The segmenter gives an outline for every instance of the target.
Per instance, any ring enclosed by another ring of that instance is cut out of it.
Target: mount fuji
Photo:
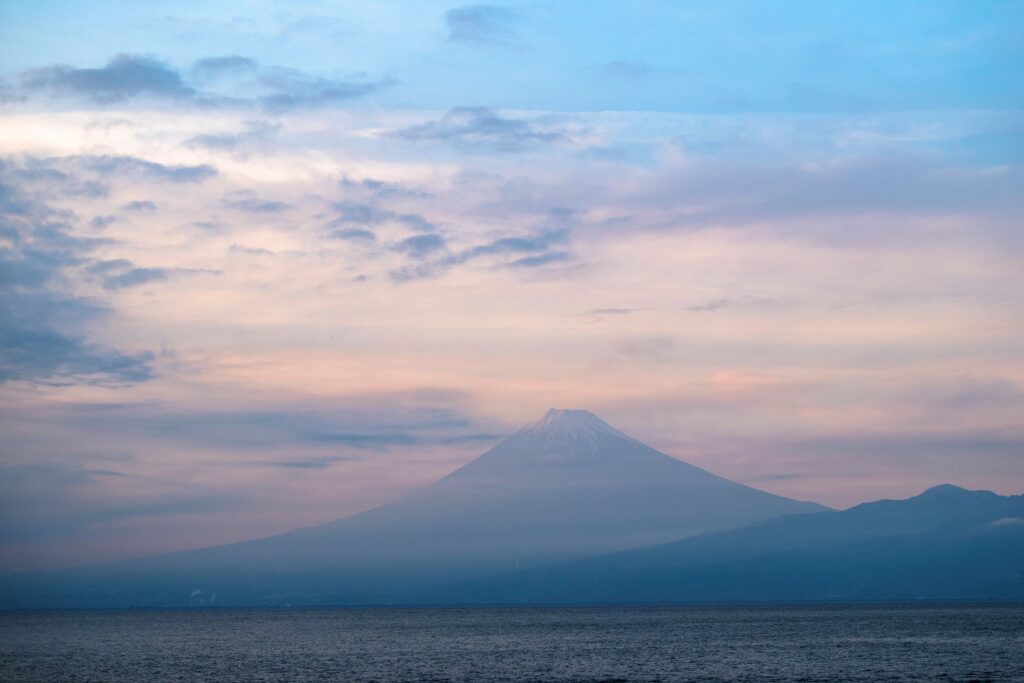
[[[823,506],[781,497],[728,480],[652,449],[584,410],[551,410],[539,421],[511,435],[474,460],[436,482],[397,501],[351,517],[258,540],[64,571],[36,574],[4,581],[0,589],[1,606],[255,605],[380,604],[418,602],[437,586],[572,561],[582,558],[726,530],[782,515],[823,511]]]

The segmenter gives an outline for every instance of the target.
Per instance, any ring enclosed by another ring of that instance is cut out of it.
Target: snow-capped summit
[[[549,456],[560,455],[564,457],[593,455],[597,453],[603,440],[622,441],[636,441],[610,425],[592,413],[586,410],[552,409],[537,421],[512,434],[503,442],[503,446],[528,452],[538,456]]]
[[[620,438],[630,438],[587,410],[571,409],[556,409],[552,408],[539,420],[515,433],[516,437],[531,439],[566,439],[580,441],[594,441],[604,436],[614,436]]]

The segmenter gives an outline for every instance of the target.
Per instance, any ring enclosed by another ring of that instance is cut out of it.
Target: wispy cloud
[[[404,446],[493,441],[498,436],[486,430],[472,414],[458,405],[461,397],[451,393],[412,390],[396,394],[362,394],[320,405],[269,403],[260,408],[207,410],[200,411],[147,405],[109,405],[98,411],[95,406],[74,404],[56,407],[47,412],[48,418],[76,428],[103,433],[113,430],[173,444],[224,448],[242,453],[293,451],[320,447],[336,450],[312,459],[337,462],[365,451],[385,451]]]
[[[259,62],[254,59],[238,55],[224,55],[204,58],[197,61],[190,67],[190,73],[193,78],[201,82],[227,77],[236,78],[241,75],[247,75],[257,73],[260,67]]]
[[[694,312],[713,312],[729,306],[733,303],[730,299],[717,299],[705,303],[692,305],[687,307],[687,310]]]
[[[155,202],[148,200],[134,200],[121,206],[122,210],[133,212],[145,212],[154,211],[158,208]]]
[[[518,37],[515,27],[523,18],[519,12],[508,7],[496,5],[468,5],[454,8],[446,11],[445,20],[448,30],[448,41],[455,43],[504,45],[514,42]]]
[[[205,133],[191,137],[184,144],[189,147],[228,152],[245,156],[261,149],[267,145],[281,131],[281,124],[262,121],[244,121],[240,131],[231,133]]]
[[[675,357],[678,351],[676,340],[669,336],[651,336],[624,340],[616,344],[616,350],[624,356],[640,359],[653,361],[659,363],[668,363]]]
[[[224,204],[230,208],[246,212],[258,214],[279,214],[295,207],[291,204],[283,201],[263,199],[258,197],[241,195],[243,196],[235,196],[225,199]]]
[[[413,186],[403,183],[367,177],[357,180],[344,176],[339,183],[341,187],[347,190],[358,190],[377,198],[393,198],[397,197],[416,198],[428,198],[431,194],[422,188]]]
[[[358,228],[341,228],[331,232],[330,236],[336,239],[345,240],[350,240],[375,241],[377,236],[372,231]]]
[[[595,316],[599,317],[606,316],[619,316],[630,315],[638,311],[646,309],[626,308],[598,308],[594,309],[591,309],[578,315],[589,316]]]
[[[100,260],[89,266],[86,271],[99,277],[104,289],[111,290],[123,289],[155,282],[165,281],[172,277],[190,274],[217,274],[217,271],[206,269],[182,268],[138,267],[129,260],[125,259]]]
[[[559,248],[569,244],[569,232],[565,229],[543,231],[530,235],[504,237],[456,251],[445,250],[443,254],[431,260],[427,259],[448,245],[439,235],[428,234],[409,238],[396,245],[398,249],[423,262],[393,271],[390,277],[398,283],[441,275],[456,266],[487,257],[496,258],[499,265],[506,268],[534,268],[571,259],[571,253],[567,250]]]
[[[218,170],[209,164],[190,165],[174,164],[165,164],[131,156],[91,155],[77,155],[61,158],[52,158],[44,161],[58,167],[62,166],[94,173],[109,178],[142,177],[155,180],[176,183],[200,183],[216,176]]]
[[[387,81],[350,80],[325,78],[311,75],[298,70],[279,67],[267,67],[258,78],[257,83],[269,93],[262,96],[259,101],[267,108],[273,110],[283,110],[304,107],[339,104],[368,95],[389,85]]]
[[[399,139],[416,142],[431,141],[448,143],[465,150],[485,150],[503,152],[520,152],[535,146],[569,142],[571,138],[564,126],[554,122],[531,119],[506,118],[488,107],[457,107],[448,111],[442,118],[391,131],[386,135]]]
[[[641,80],[651,75],[652,71],[648,66],[635,62],[623,60],[612,60],[599,66],[599,71],[605,75],[614,78],[632,82]]]
[[[298,459],[265,461],[259,461],[255,464],[266,466],[289,469],[304,470],[323,470],[337,463],[352,459],[340,456],[321,456],[323,457]]]

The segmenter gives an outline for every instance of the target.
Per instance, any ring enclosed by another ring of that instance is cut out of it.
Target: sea
[[[643,681],[1024,681],[1024,605],[911,604],[828,605],[643,606],[144,610],[108,611],[29,611],[0,613],[0,681]]]

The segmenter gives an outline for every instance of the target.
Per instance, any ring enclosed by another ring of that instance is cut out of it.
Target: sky
[[[877,498],[910,496],[941,482],[1010,494],[1024,488],[1024,2],[575,2],[466,5],[438,2],[14,2],[0,1],[0,460],[0,571],[72,565],[260,537],[366,510],[441,477],[553,407],[588,409],[645,443],[720,475],[780,494],[841,508]]]

